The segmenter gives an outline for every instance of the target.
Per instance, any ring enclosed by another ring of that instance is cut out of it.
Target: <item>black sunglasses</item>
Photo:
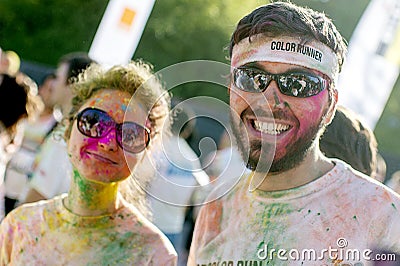
[[[100,138],[106,136],[112,128],[116,128],[116,139],[118,144],[126,151],[132,153],[138,153],[144,150],[148,145],[150,141],[150,130],[134,122],[124,122],[120,124],[116,123],[113,118],[108,115],[105,111],[94,108],[86,108],[77,114],[76,118],[77,120],[77,128],[85,136],[93,138]]]
[[[292,72],[280,74],[271,74],[257,69],[243,68],[235,68],[233,71],[233,77],[234,85],[242,91],[258,93],[265,91],[272,80],[276,81],[279,89],[282,94],[290,96],[304,98],[316,95],[328,87],[328,81],[324,78],[310,73]]]

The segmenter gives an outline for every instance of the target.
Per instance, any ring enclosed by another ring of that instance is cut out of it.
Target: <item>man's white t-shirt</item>
[[[244,176],[238,185],[223,197],[202,207],[195,228],[188,265],[329,265],[340,262],[361,263],[368,266],[376,253],[369,253],[369,249],[374,250],[389,250],[400,254],[400,196],[380,183],[356,171],[342,161],[334,160],[335,167],[325,175],[308,184],[288,190],[271,192],[257,191],[251,193],[248,189],[249,176]],[[359,261],[356,257],[358,253],[360,257]]]

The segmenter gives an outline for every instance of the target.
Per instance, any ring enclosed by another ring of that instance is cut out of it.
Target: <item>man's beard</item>
[[[275,143],[262,142],[262,140],[255,140],[249,141],[247,137],[247,132],[242,120],[236,123],[239,119],[237,115],[233,114],[231,109],[230,118],[232,131],[236,139],[239,150],[243,160],[246,164],[247,168],[251,170],[265,173],[270,172],[275,173],[287,171],[297,166],[303,161],[309,150],[315,143],[323,131],[324,127],[323,123],[321,123],[323,117],[316,123],[311,126],[307,132],[293,143],[289,144],[286,148],[285,156],[277,160],[274,158],[275,150]]]

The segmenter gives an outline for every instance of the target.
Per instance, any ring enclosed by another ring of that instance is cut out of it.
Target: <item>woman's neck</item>
[[[75,214],[82,216],[100,216],[112,214],[119,208],[120,202],[118,195],[118,182],[107,184],[95,182],[88,180],[83,177],[74,169],[73,176],[70,189],[68,193],[68,197],[64,200],[65,207]]]

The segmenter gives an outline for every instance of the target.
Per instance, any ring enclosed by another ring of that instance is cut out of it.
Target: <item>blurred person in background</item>
[[[59,122],[48,135],[41,146],[40,150],[37,154],[34,161],[32,174],[28,184],[19,199],[19,204],[36,201],[43,199],[49,199],[55,196],[68,191],[70,180],[69,180],[72,169],[69,161],[65,142],[62,136],[65,129],[64,122]],[[56,72],[56,78],[53,82],[51,95],[48,100],[53,105],[55,109],[61,111],[61,119],[67,115],[71,108],[72,95],[71,86],[74,81],[83,70],[87,68],[89,64],[94,61],[84,52],[74,52],[65,55],[60,58]]]
[[[320,149],[326,157],[340,159],[346,162],[355,169],[383,183],[384,180],[386,169],[382,164],[384,161],[382,157],[378,158],[378,144],[375,136],[373,132],[354,112],[343,106],[338,106],[334,117],[331,123],[327,127],[320,140]],[[380,166],[378,169],[378,162]]]
[[[17,202],[22,196],[26,192],[29,179],[32,175],[34,159],[46,137],[50,135],[53,130],[56,126],[58,122],[53,114],[54,104],[51,100],[51,95],[53,91],[53,84],[56,76],[53,72],[45,74],[39,86],[38,94],[42,100],[44,106],[38,117],[35,121],[25,120],[23,124],[23,135],[22,142],[17,152],[14,153],[7,165],[5,176],[5,189],[6,193],[5,202],[5,214],[7,215],[11,210],[15,208]]]
[[[0,202],[0,220],[5,216],[5,187],[3,182],[7,164],[12,157],[19,149],[21,145],[23,137],[23,128],[24,120],[27,119],[31,120],[35,119],[43,106],[37,93],[37,85],[32,79],[23,73],[18,72],[11,76],[6,73],[10,73],[7,69],[3,68],[4,64],[1,62],[0,85]],[[0,48],[0,58],[4,57]]]
[[[218,145],[218,149],[215,151],[207,155],[203,163],[206,173],[210,176],[211,180],[222,177],[223,178],[228,177],[241,176],[247,169],[241,157],[232,135],[229,134],[229,131],[224,131],[221,135]]]
[[[143,160],[151,155],[152,150],[159,148],[160,121],[164,121],[169,109],[169,96],[165,93],[160,81],[152,76],[150,65],[140,62],[133,62],[123,66],[116,66],[107,70],[96,64],[92,64],[78,80],[71,85],[75,94],[71,111],[68,116],[65,133],[69,157],[74,169],[70,174],[71,185],[68,192],[54,198],[20,206],[7,215],[0,226],[0,265],[161,265],[172,266],[176,265],[176,253],[172,245],[162,232],[146,218],[150,215],[146,203],[146,197],[140,184],[147,184],[150,177],[144,173],[148,165],[141,164]],[[57,174],[64,178],[64,174],[60,170]]]
[[[385,184],[392,189],[397,193],[400,194],[400,170],[396,171],[395,171],[388,180],[387,180]]]
[[[40,117],[46,120],[46,118],[51,119],[56,119],[56,115],[52,114],[54,113],[55,103],[52,97],[54,90],[54,85],[57,77],[54,71],[49,71],[51,72],[48,72],[43,76],[39,85],[39,89],[38,93],[42,100],[44,104],[44,109],[40,115]]]
[[[149,199],[151,208],[153,215],[153,222],[170,240],[174,246],[178,254],[178,265],[186,265],[188,250],[185,246],[185,241],[188,236],[184,234],[184,226],[186,213],[191,207],[191,200],[196,190],[196,186],[204,185],[209,183],[209,176],[202,170],[199,158],[186,141],[191,135],[195,125],[194,113],[188,105],[175,99],[174,98],[171,114],[171,128],[169,133],[167,128],[163,128],[163,148],[154,154],[155,161],[157,161],[157,173],[156,178],[150,183],[150,194]]]

